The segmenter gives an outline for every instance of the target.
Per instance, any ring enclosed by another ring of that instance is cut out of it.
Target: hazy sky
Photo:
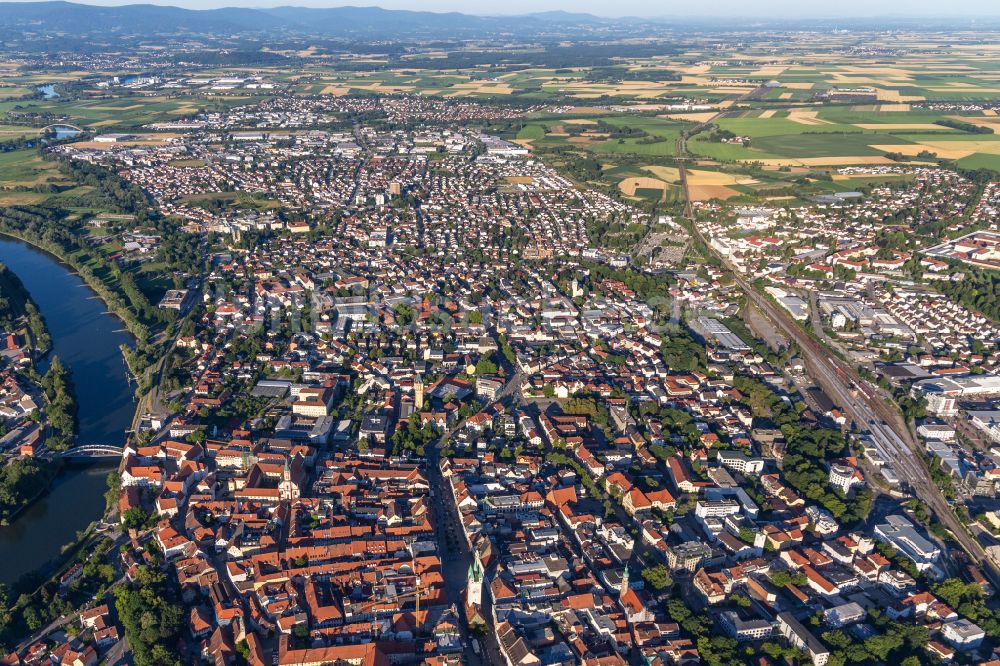
[[[1000,0],[955,0],[944,3],[939,0],[840,0],[825,2],[810,2],[806,0],[705,0],[699,3],[688,0],[623,0],[616,2],[605,0],[506,0],[502,2],[483,0],[199,0],[82,0],[89,4],[112,5],[139,3],[163,4],[198,9],[232,6],[256,7],[291,6],[332,7],[346,5],[372,5],[394,9],[415,9],[433,11],[457,11],[473,14],[513,14],[552,10],[587,12],[604,16],[707,16],[813,17],[916,16],[954,17],[961,16],[1000,16]]]

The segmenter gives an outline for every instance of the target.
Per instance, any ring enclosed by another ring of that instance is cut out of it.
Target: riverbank
[[[2,296],[2,305],[0,305],[0,322],[12,328],[17,319],[23,319],[27,338],[27,346],[31,351],[33,361],[45,356],[51,349],[51,339],[48,333],[44,320],[20,279],[5,265],[0,262],[0,296]]]
[[[35,503],[47,494],[56,478],[62,470],[62,462],[56,459],[16,460],[4,466],[0,473],[0,486],[5,494],[12,496],[13,500],[10,509],[5,506],[0,510],[0,526],[7,527]],[[28,496],[17,497],[24,492],[28,492]],[[29,488],[24,488],[25,483],[29,484]]]
[[[125,579],[115,579],[115,569],[107,562],[119,537],[118,532],[102,530],[101,526],[92,524],[76,536],[59,555],[42,566],[32,575],[21,580],[10,588],[10,599],[16,599],[8,610],[10,621],[4,626],[0,626],[0,642],[20,653],[38,637],[34,632],[53,623],[73,621],[77,610],[92,600],[103,598],[107,591]],[[64,585],[61,578],[77,565],[81,568],[71,583]]]
[[[136,409],[120,347],[132,344],[132,339],[122,328],[121,321],[111,314],[80,274],[72,270],[72,265],[36,244],[6,235],[0,236],[0,261],[19,277],[48,323],[54,352],[71,373],[77,388],[77,443],[122,446]],[[0,583],[13,583],[59,555],[65,545],[75,541],[77,533],[104,516],[106,507],[104,495],[109,467],[65,465],[47,492],[20,512],[8,527],[0,527],[0,560],[6,565],[0,569]]]
[[[44,320],[20,278],[4,264],[0,263],[0,329],[19,343],[21,352],[27,356],[27,368],[23,358],[16,359],[8,357],[4,370],[3,382],[15,393],[10,406],[19,412],[25,399],[31,402],[33,411],[25,411],[3,420],[3,432],[46,432],[53,414],[58,425],[59,437],[46,439],[46,443],[56,448],[72,440],[74,422],[72,416],[74,401],[69,384],[63,383],[59,401],[53,408],[48,400],[44,411],[38,403],[40,397],[48,397],[44,378],[39,375],[38,363],[51,349],[51,339]],[[0,526],[8,526],[36,501],[45,496],[62,469],[62,460],[50,458],[20,458],[16,453],[0,466]],[[37,418],[42,413],[46,414],[44,421]],[[68,436],[64,429],[69,428]]]
[[[149,335],[148,327],[140,321],[131,311],[120,295],[112,291],[100,277],[94,274],[93,270],[65,252],[59,245],[51,243],[17,232],[8,229],[0,228],[0,235],[14,238],[50,255],[54,259],[70,269],[87,284],[90,289],[100,298],[110,314],[119,319],[136,341],[145,341]]]

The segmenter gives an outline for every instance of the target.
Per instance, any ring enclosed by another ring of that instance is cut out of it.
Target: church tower
[[[424,385],[421,376],[416,374],[413,382],[414,394],[414,405],[415,411],[419,411],[423,409],[424,401]]]
[[[282,479],[279,488],[279,492],[281,499],[286,499],[293,503],[298,500],[298,484],[292,477],[291,465],[289,457],[286,457],[282,474]]]
[[[467,621],[470,626],[477,625],[485,625],[486,621],[481,612],[484,580],[484,572],[478,550],[473,547],[473,559],[468,571],[467,578],[465,611]]]
[[[469,568],[467,576],[467,604],[479,607],[482,605],[482,600],[484,573],[478,551],[473,547],[473,560]]]
[[[621,584],[619,590],[619,598],[625,595],[629,589],[629,568],[627,563],[622,574],[622,579]]]

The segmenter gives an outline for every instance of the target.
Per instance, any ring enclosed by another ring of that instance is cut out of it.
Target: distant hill
[[[455,12],[441,13],[349,6],[329,8],[280,7],[267,9],[233,8],[198,10],[143,4],[109,7],[86,5],[55,0],[50,2],[0,2],[0,34],[24,31],[47,34],[104,32],[110,34],[135,35],[268,33],[311,34],[332,37],[377,38],[414,36],[444,38],[506,33],[533,34],[557,28],[590,27],[616,22],[588,14],[561,12],[547,12],[531,15],[503,17],[474,16]]]
[[[144,4],[104,7],[55,0],[47,2],[0,2],[0,42],[32,44],[32,48],[44,50],[86,49],[88,36],[111,40],[128,37],[144,38],[189,35],[257,37],[261,40],[297,36],[352,40],[356,42],[407,39],[454,40],[498,36],[507,39],[524,41],[539,38],[578,38],[602,41],[624,36],[662,36],[665,29],[690,31],[723,29],[762,30],[769,28],[828,30],[832,29],[883,30],[899,27],[933,30],[955,27],[982,30],[999,27],[1000,19],[869,18],[803,19],[755,17],[751,20],[734,16],[723,18],[604,18],[585,13],[548,11],[516,16],[479,16],[455,12],[441,13],[351,6],[312,8],[288,6],[256,9],[235,7],[201,10]]]

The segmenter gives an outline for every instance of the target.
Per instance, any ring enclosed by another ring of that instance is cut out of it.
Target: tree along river
[[[51,255],[18,240],[0,235],[0,263],[6,264],[21,280],[44,317],[52,339],[52,350],[71,371],[78,408],[77,444],[107,444],[122,446],[135,410],[133,387],[129,385],[120,345],[133,343],[119,320],[107,312],[103,304],[77,275]],[[10,526],[0,528],[0,582],[10,583],[37,569],[59,554],[63,546],[73,541],[77,533],[102,516],[105,504],[106,476],[118,466],[115,460],[88,465],[69,464],[52,485],[49,492],[16,517]]]

